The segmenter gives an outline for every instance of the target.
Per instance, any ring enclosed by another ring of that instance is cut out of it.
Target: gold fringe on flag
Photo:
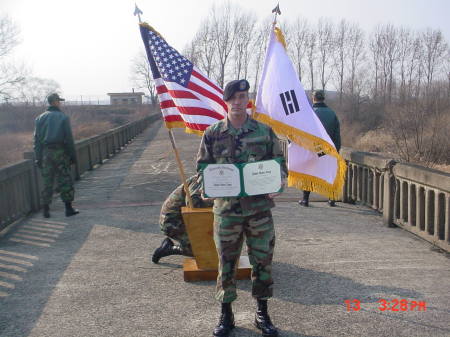
[[[276,27],[274,27],[275,36],[276,36],[278,41],[283,45],[285,50],[287,49],[287,45],[283,34],[280,28]]]
[[[338,167],[335,182],[331,184],[324,180],[317,177],[293,171],[288,171],[288,186],[297,188],[302,190],[313,191],[320,194],[325,196],[332,200],[338,200],[342,197],[343,187],[345,181],[346,171],[346,165],[344,160],[338,160]]]
[[[144,27],[148,29],[153,32],[164,40],[165,40],[163,36],[150,25],[148,23],[144,22],[140,23],[139,24],[139,25]]]
[[[274,131],[287,137],[292,141],[311,152],[318,153],[322,152],[335,158],[338,162],[336,175],[334,183],[331,184],[324,180],[310,175],[300,173],[293,171],[289,171],[288,181],[288,185],[300,189],[317,192],[333,200],[339,199],[342,194],[342,189],[344,184],[347,169],[345,161],[338,153],[332,145],[320,138],[271,118],[269,116],[253,111],[253,118],[267,125],[271,126]]]
[[[268,116],[257,112],[253,112],[253,118],[265,124],[270,125],[275,132],[283,135],[287,137],[292,141],[296,143],[306,149],[313,152],[318,153],[323,152],[334,157],[339,159],[340,157],[336,150],[332,145],[320,138],[303,131],[291,126],[285,124],[279,121],[275,120]]]

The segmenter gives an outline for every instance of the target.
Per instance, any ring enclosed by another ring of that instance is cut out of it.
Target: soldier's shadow
[[[377,302],[381,299],[406,298],[421,299],[422,294],[413,290],[396,287],[392,287],[377,285],[373,286],[360,283],[350,278],[327,272],[323,272],[302,268],[298,266],[281,262],[273,262],[274,293],[274,297],[284,301],[306,305],[340,304],[344,305],[345,300],[357,299],[363,303]],[[251,281],[244,282],[240,281],[237,286],[242,290],[251,292]]]

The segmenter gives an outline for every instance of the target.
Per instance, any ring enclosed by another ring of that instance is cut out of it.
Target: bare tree
[[[334,49],[333,32],[334,27],[333,23],[329,20],[324,18],[320,18],[318,23],[317,32],[317,46],[318,50],[319,70],[319,74],[321,82],[322,89],[325,90],[328,81],[331,75],[332,69],[329,65]]]
[[[214,40],[212,25],[211,20],[207,19],[201,22],[200,28],[193,40],[192,45],[195,45],[198,53],[197,58],[197,62],[191,61],[199,67],[205,74],[209,78],[211,77],[214,69],[215,64],[216,44]]]
[[[254,65],[253,69],[254,73],[254,91],[257,90],[260,72],[264,59],[268,41],[269,34],[271,30],[272,24],[272,18],[267,18],[262,22],[260,23],[255,32],[255,37],[253,41],[254,60],[253,65]]]
[[[422,34],[422,38],[425,54],[425,62],[424,67],[427,84],[426,82],[426,86],[427,90],[429,90],[434,78],[434,75],[441,65],[448,49],[448,44],[444,39],[440,30],[433,30],[429,28],[424,32]]]
[[[399,50],[399,69],[400,81],[399,94],[400,102],[405,102],[407,91],[407,82],[408,62],[411,58],[410,54],[414,52],[414,38],[410,30],[404,28],[400,28],[399,33],[399,42],[398,46]]]
[[[315,65],[317,58],[317,43],[316,39],[317,33],[316,31],[312,26],[308,33],[307,40],[307,50],[306,55],[309,68],[309,76],[311,92],[315,89],[314,75],[315,71]]]
[[[17,91],[17,86],[24,82],[27,72],[25,66],[12,63],[7,61],[7,57],[17,45],[19,42],[19,29],[8,16],[1,16],[0,19],[0,99],[7,101],[13,97],[13,92]]]
[[[346,67],[345,67],[348,56],[347,55],[351,50],[348,45],[349,31],[350,27],[348,22],[344,19],[342,19],[337,26],[334,39],[335,43],[334,56],[335,60],[334,60],[337,78],[338,80],[339,101],[342,105],[343,87]]]
[[[292,26],[291,31],[291,43],[288,44],[288,48],[292,57],[294,63],[296,67],[298,76],[300,81],[302,81],[303,67],[305,60],[307,51],[308,39],[309,30],[310,30],[307,20],[299,17],[297,17]]]
[[[195,65],[199,64],[201,56],[201,54],[198,46],[195,41],[196,40],[192,40],[191,42],[184,46],[183,50],[182,48],[181,54],[191,61]]]
[[[213,6],[211,11],[212,33],[216,47],[216,52],[218,68],[218,72],[216,75],[216,79],[220,87],[224,86],[226,72],[226,68],[229,62],[230,57],[232,53],[236,38],[238,29],[236,18],[237,18],[239,9],[228,2],[220,7]]]
[[[19,29],[8,16],[4,15],[0,17],[0,58],[1,58],[9,54],[13,49],[15,47],[19,44],[19,33],[20,35]]]
[[[365,55],[364,34],[361,28],[358,25],[354,24],[349,26],[348,35],[347,45],[348,51],[347,56],[349,64],[349,69],[350,75],[349,79],[350,93],[353,96],[355,93],[355,88],[362,86],[357,84],[357,74],[362,63],[364,59]]]
[[[380,74],[381,54],[382,47],[381,36],[381,30],[380,26],[377,26],[371,36],[369,46],[372,58],[374,75],[374,79],[373,96],[376,101],[379,93]]]
[[[445,89],[437,86],[430,89],[425,98],[421,98],[415,97],[411,98],[403,104],[388,107],[389,112],[385,122],[386,128],[393,138],[396,145],[396,150],[402,159],[408,162],[420,162],[428,166],[432,166],[438,163],[444,162],[450,143],[450,131],[448,114],[450,111],[449,99],[445,97]],[[427,98],[431,98],[431,105]]]
[[[137,88],[145,88],[148,92],[152,104],[157,104],[157,95],[154,81],[150,66],[147,57],[144,52],[140,52],[138,55],[133,58],[131,68],[131,79],[136,87]]]
[[[385,100],[390,104],[392,100],[394,77],[394,68],[398,59],[398,30],[392,25],[388,24],[383,27],[382,34],[382,44],[383,75]]]
[[[234,50],[234,78],[247,78],[248,74],[249,63],[252,55],[252,46],[251,42],[254,38],[254,34],[256,25],[256,18],[254,14],[243,13],[237,18],[236,23],[237,27],[236,32],[236,36]]]
[[[422,41],[416,33],[412,41],[410,53],[407,62],[407,74],[406,72],[407,80],[407,97],[411,97],[414,95],[418,97],[420,93],[420,89],[421,77],[423,73],[422,69],[423,65],[422,58],[423,60],[423,52]]]
[[[447,54],[445,63],[444,67],[445,67],[444,73],[446,74],[447,78],[447,85],[448,83],[447,90],[447,95],[450,100],[450,46],[447,50],[446,54]]]
[[[30,104],[34,106],[39,105],[45,105],[47,101],[46,102],[46,97],[51,93],[60,91],[60,86],[55,80],[36,77],[28,77],[25,82],[21,87],[21,98],[27,105]]]
[[[383,104],[391,103],[394,86],[394,70],[398,60],[399,49],[398,46],[398,30],[392,24],[387,24],[385,25],[377,26],[372,36],[370,47],[374,64],[375,78],[375,83],[374,94],[376,98],[381,93]]]

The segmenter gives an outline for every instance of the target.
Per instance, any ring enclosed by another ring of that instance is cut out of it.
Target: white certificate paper
[[[239,168],[232,164],[210,164],[203,170],[204,188],[204,192],[206,196],[214,198],[215,197],[233,197],[237,196],[241,193],[241,189],[240,176]]]
[[[265,161],[262,161],[246,164],[243,169],[243,178],[245,191],[249,196],[279,192],[281,188],[281,171],[280,164],[275,160],[269,160]]]

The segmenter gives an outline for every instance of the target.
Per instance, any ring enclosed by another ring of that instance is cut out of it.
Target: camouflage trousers
[[[178,242],[183,251],[184,254],[188,256],[193,256],[191,245],[186,229],[185,225],[181,219],[175,219],[174,218],[165,221],[160,224],[160,228],[163,233],[170,238]]]
[[[273,281],[271,274],[273,253],[275,242],[275,237],[274,226],[271,211],[267,210],[250,216],[224,216],[214,215],[214,238],[219,258],[219,272],[217,280],[216,293],[216,299],[223,303],[228,303],[233,301],[237,298],[235,277],[236,269],[236,265],[239,259],[245,235],[248,250],[249,260],[252,266],[252,296],[257,299],[267,299],[272,296],[273,291],[272,287]]]
[[[52,149],[44,148],[42,166],[41,172],[44,186],[42,193],[42,201],[44,205],[49,205],[52,200],[54,179],[56,179],[58,189],[60,193],[60,196],[63,202],[72,202],[74,199],[74,194],[73,181],[71,175],[71,166],[70,159],[63,148]]]

